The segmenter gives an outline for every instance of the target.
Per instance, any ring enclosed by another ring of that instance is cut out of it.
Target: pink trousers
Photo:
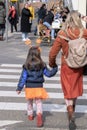
[[[42,100],[40,99],[35,99],[36,109],[36,114],[37,114],[41,113],[41,115],[43,111],[42,110]],[[28,115],[33,115],[33,99],[29,99],[28,101],[27,99],[27,111]]]

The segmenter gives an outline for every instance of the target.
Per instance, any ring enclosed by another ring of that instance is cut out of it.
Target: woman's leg
[[[71,107],[72,105],[75,112],[75,107],[77,98],[72,98],[74,99],[65,99],[65,100],[67,107],[71,105]]]
[[[52,29],[51,32],[51,38],[54,39],[55,37],[55,29]]]
[[[13,24],[11,24],[11,33],[13,33]]]
[[[26,32],[22,32],[22,40],[25,41],[26,40],[25,33]]]
[[[36,114],[37,112],[37,126],[39,127],[43,126],[42,115],[43,111],[42,110],[42,100],[40,99],[35,99],[37,110]]]
[[[25,35],[25,39],[28,39],[28,33],[26,31]]]
[[[17,24],[15,22],[14,26],[16,33],[17,31]]]
[[[76,101],[76,98],[72,99],[65,99],[65,103],[66,101],[68,115],[69,125],[70,130],[73,129],[73,130],[77,128],[76,127],[74,116],[74,109],[75,111],[74,105]]]

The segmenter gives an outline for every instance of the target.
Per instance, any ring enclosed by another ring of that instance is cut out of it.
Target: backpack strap
[[[61,35],[58,35],[59,37],[67,41],[70,41],[70,39]]]
[[[58,35],[59,37],[66,40],[66,41],[70,41],[71,39],[61,35]],[[83,32],[84,31],[80,30],[80,34],[79,34],[78,38],[82,38],[83,34]],[[66,32],[67,36],[69,35],[67,34]],[[75,35],[74,34],[74,36],[75,36]]]

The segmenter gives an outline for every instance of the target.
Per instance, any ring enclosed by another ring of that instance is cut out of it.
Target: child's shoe
[[[32,115],[28,115],[28,119],[31,121],[34,120],[34,116]]]
[[[37,127],[42,127],[43,126],[42,115],[40,112],[37,116]]]

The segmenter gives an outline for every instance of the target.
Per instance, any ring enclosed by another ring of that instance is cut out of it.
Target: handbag
[[[12,18],[11,16],[8,16],[8,21],[11,22]]]

